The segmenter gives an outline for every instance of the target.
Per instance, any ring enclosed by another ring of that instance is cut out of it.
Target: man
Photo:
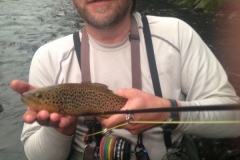
[[[160,81],[163,98],[154,95],[153,85],[148,63],[140,13],[134,13],[133,15],[137,22],[140,40],[140,57],[142,89],[132,89],[131,51],[131,47],[129,39],[129,33],[131,29],[131,14],[132,4],[136,1],[126,0],[72,0],[80,15],[85,21],[85,25],[89,41],[91,82],[96,82],[105,84],[119,95],[128,99],[127,104],[121,109],[137,109],[171,107],[171,102],[167,99],[176,99],[178,106],[195,106],[215,104],[235,104],[239,103],[239,99],[227,79],[226,73],[208,48],[196,33],[185,23],[180,20],[173,18],[169,18],[148,16],[158,73]],[[25,122],[21,138],[24,145],[26,156],[30,159],[54,159],[59,160],[68,158],[74,135],[73,154],[81,157],[84,150],[85,144],[83,140],[88,128],[83,123],[83,117],[77,117],[46,112],[45,110],[38,112],[28,109],[23,118]],[[34,56],[30,69],[29,84],[21,81],[13,81],[11,84],[12,89],[20,93],[40,87],[64,83],[82,83],[83,74],[79,68],[74,46],[72,34],[47,44],[41,47]],[[133,152],[138,138],[137,134],[143,133],[143,143],[149,155],[150,159],[154,160],[163,158],[166,153],[162,129],[160,126],[152,124],[129,124],[119,129],[112,130],[111,136],[127,138],[132,144],[132,150]],[[180,124],[172,133],[172,142],[181,141],[183,134],[193,134],[205,137],[238,137],[240,132],[240,125],[194,125]],[[225,111],[220,112],[183,112],[178,115],[181,121],[234,120],[239,119],[239,112]],[[134,120],[151,121],[164,121],[170,117],[170,113],[157,113],[147,114],[134,114]],[[125,115],[114,115],[109,118],[100,121],[105,127],[109,128],[127,121]],[[135,159],[135,154],[131,154],[131,159]]]

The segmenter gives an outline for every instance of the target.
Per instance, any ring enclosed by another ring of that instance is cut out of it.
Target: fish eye
[[[43,97],[41,93],[36,93],[35,97],[36,96],[38,98],[42,98]]]

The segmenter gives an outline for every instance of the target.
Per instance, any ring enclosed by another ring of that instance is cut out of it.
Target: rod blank
[[[85,114],[82,116],[86,116],[103,115],[122,114],[127,114],[142,113],[146,113],[163,112],[188,112],[205,111],[221,111],[226,110],[224,111],[231,110],[240,110],[240,105],[238,104],[231,104],[227,105],[214,105],[196,106],[183,106],[175,108],[170,107],[158,108],[141,109],[133,110],[125,110],[100,112],[94,113]]]

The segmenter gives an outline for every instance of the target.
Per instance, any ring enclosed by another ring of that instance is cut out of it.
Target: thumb
[[[34,89],[38,87],[35,87],[26,82],[18,80],[13,80],[10,84],[10,86],[12,90],[21,94],[23,93]]]

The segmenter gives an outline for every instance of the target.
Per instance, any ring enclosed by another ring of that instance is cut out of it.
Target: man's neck
[[[122,42],[125,38],[129,35],[131,22],[130,21],[130,16],[126,16],[122,21],[113,27],[112,27],[108,29],[99,29],[92,26],[87,23],[86,24],[86,29],[89,35],[90,35],[95,39],[100,42],[106,44],[114,44]]]

